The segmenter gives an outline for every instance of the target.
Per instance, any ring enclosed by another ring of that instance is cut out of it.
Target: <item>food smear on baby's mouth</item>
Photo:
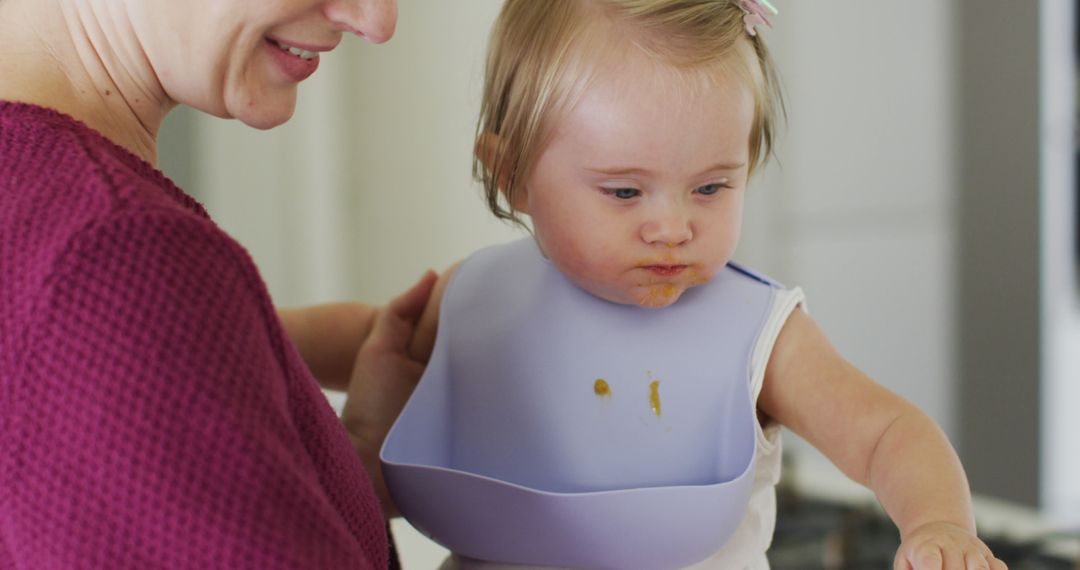
[[[705,284],[709,282],[710,278],[703,274],[696,267],[692,267],[687,271],[686,278],[689,286],[693,287]]]
[[[650,404],[655,416],[660,417],[662,412],[661,409],[661,401],[659,393],[659,389],[660,381],[654,379],[650,384]]]
[[[609,385],[603,378],[597,379],[594,383],[594,392],[597,396],[602,397],[611,397],[611,390]]]
[[[679,288],[673,284],[667,283],[662,283],[650,287],[649,289],[639,302],[640,305],[650,308],[658,308],[670,305],[681,292]]]

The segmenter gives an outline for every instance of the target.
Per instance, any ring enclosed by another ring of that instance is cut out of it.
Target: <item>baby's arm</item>
[[[871,489],[900,530],[902,542],[894,567],[900,570],[1005,569],[1003,565],[976,536],[968,483],[956,453],[939,427],[915,406],[870,379],[839,355],[813,320],[804,312],[797,309],[785,324],[768,363],[758,408],[766,415],[793,430],[823,452],[849,477]]]

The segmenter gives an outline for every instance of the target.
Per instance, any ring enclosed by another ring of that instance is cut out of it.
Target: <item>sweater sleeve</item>
[[[15,443],[7,539],[17,566],[31,568],[189,568],[328,569],[373,567],[324,489],[290,411],[289,373],[260,280],[242,249],[209,223],[177,212],[139,212],[135,215],[114,215],[83,230],[57,262],[49,280],[22,377],[16,381],[11,434]]]

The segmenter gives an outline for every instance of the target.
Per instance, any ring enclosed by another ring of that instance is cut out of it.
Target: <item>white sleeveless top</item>
[[[714,555],[684,570],[769,570],[769,564],[765,554],[771,543],[776,521],[776,504],[775,487],[780,478],[782,449],[780,426],[774,423],[764,426],[756,422],[756,444],[755,474],[747,512],[729,541]],[[796,307],[805,306],[805,296],[800,288],[777,290],[773,297],[770,311],[753,351],[751,362],[751,391],[755,404],[763,386],[766,367],[773,348],[783,326]],[[549,567],[508,564],[475,560],[452,554],[440,565],[440,570],[557,570]]]

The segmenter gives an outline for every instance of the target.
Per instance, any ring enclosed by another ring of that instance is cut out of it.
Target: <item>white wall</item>
[[[473,141],[483,77],[483,58],[488,32],[501,1],[493,0],[470,0],[466,3],[402,1],[398,32],[389,44],[368,51],[356,61],[356,73],[349,75],[356,102],[347,123],[354,134],[349,145],[355,163],[350,174],[350,185],[362,191],[350,193],[353,219],[350,241],[357,269],[352,278],[357,290],[372,298],[384,298],[430,266],[440,270],[478,247],[519,236],[516,231],[487,213],[479,186],[472,182],[471,167]]]
[[[1042,103],[1041,124],[1043,151],[1041,156],[1042,198],[1041,210],[1042,228],[1042,335],[1044,342],[1042,357],[1044,383],[1042,393],[1042,505],[1052,517],[1074,527],[1080,527],[1080,444],[1080,415],[1075,412],[1080,399],[1080,290],[1077,283],[1080,273],[1076,263],[1075,237],[1076,139],[1076,96],[1073,23],[1076,7],[1070,0],[1048,0],[1041,3],[1042,37]]]

